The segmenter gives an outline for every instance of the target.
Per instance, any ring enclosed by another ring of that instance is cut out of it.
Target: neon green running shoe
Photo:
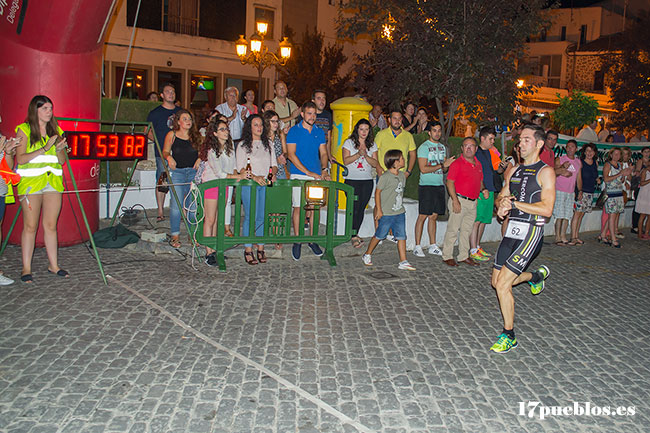
[[[478,252],[477,250],[478,254],[479,254],[485,257],[489,257],[488,258],[492,256],[493,255],[489,253],[482,249],[482,247],[479,247]]]
[[[471,259],[478,262],[488,261],[489,259],[489,258],[482,255],[477,252],[478,253],[474,253],[470,254]]]
[[[504,333],[499,335],[497,342],[489,350],[499,353],[505,353],[518,346],[518,342],[517,344],[516,338],[512,339]]]
[[[540,282],[534,283],[528,282],[531,288],[531,293],[534,295],[539,295],[544,289],[545,285],[545,281],[550,274],[550,270],[544,265],[543,265],[535,271],[540,272],[544,278]]]

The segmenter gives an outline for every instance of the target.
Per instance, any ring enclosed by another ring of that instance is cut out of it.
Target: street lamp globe
[[[240,58],[245,56],[247,52],[247,42],[243,35],[240,35],[240,37],[236,42],[236,50],[237,54]]]
[[[262,37],[264,37],[266,34],[268,30],[268,23],[263,21],[257,21],[256,24],[257,33]]]
[[[262,39],[258,33],[256,33],[251,36],[250,41],[250,46],[251,52],[256,53],[257,53],[261,52],[262,46]]]
[[[282,41],[281,41],[279,45],[281,58],[286,61],[290,56],[292,47],[290,42],[287,39],[287,37],[284,37]]]

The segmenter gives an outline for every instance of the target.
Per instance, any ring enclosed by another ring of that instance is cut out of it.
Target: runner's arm
[[[541,201],[534,203],[526,203],[514,200],[511,205],[515,208],[529,214],[542,216],[549,218],[552,214],[555,201],[555,185],[556,177],[552,168],[548,167],[544,167],[538,174],[538,180],[541,185]]]

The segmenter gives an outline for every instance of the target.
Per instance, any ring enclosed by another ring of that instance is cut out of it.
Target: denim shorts
[[[390,229],[392,229],[395,240],[406,240],[405,221],[405,212],[397,215],[389,215],[391,216],[383,215],[379,220],[375,235],[377,239],[381,240],[385,239],[388,234]]]

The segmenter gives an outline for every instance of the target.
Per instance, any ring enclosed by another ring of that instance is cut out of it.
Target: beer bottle
[[[267,186],[272,187],[273,185],[273,176],[272,167],[269,167],[269,171],[267,177]]]
[[[246,177],[249,179],[252,178],[252,169],[251,165],[250,158],[247,158],[247,164],[245,168],[246,173]]]

